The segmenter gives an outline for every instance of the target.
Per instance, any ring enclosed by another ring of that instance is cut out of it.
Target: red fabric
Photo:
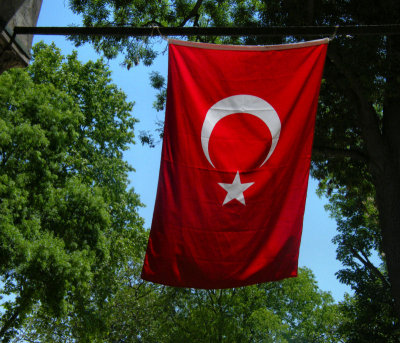
[[[170,43],[167,105],[160,174],[152,225],[142,273],[142,279],[166,285],[199,288],[230,288],[296,276],[299,250],[305,204],[318,95],[327,47],[327,42],[321,44],[266,51],[214,49]],[[276,146],[268,160],[260,167],[268,155],[272,144],[272,133],[263,120],[253,114],[239,112],[225,116],[214,125],[208,142],[209,160],[202,145],[202,130],[206,116],[212,106],[225,98],[238,95],[248,95],[259,98],[271,105],[279,117],[281,128]],[[219,184],[232,185],[238,173],[241,184],[251,184],[243,193],[244,203],[235,197],[224,204],[228,192]]]

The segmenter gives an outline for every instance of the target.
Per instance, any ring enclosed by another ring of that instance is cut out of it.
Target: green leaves
[[[138,279],[140,265],[127,264],[122,272],[116,296],[109,301],[105,309],[109,315],[109,333],[102,341],[155,342],[276,342],[314,341],[333,342],[339,341],[335,331],[340,318],[337,308],[329,294],[319,290],[311,272],[305,269],[301,270],[298,278],[278,282],[226,290],[201,290],[164,287],[144,282]],[[49,332],[54,331],[54,326]]]
[[[3,285],[2,293],[11,297],[1,318],[0,338],[7,341],[34,307],[51,318],[61,318],[73,311],[79,322],[95,318],[105,298],[111,296],[115,290],[113,286],[120,266],[132,257],[136,240],[142,235],[142,220],[137,214],[137,206],[141,205],[137,195],[127,188],[127,173],[133,169],[122,158],[122,153],[133,141],[133,128],[135,121],[130,114],[133,104],[126,102],[126,95],[111,83],[110,73],[103,61],[80,63],[75,53],[65,58],[54,45],[48,46],[40,42],[33,50],[34,61],[27,70],[11,70],[0,76],[0,196],[0,268]],[[119,246],[130,246],[132,250],[115,251],[114,246],[117,242]]]

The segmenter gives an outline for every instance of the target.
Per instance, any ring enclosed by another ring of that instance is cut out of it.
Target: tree
[[[330,43],[317,120],[313,159],[312,175],[322,181],[329,181],[331,189],[347,188],[351,190],[358,189],[365,200],[372,195],[379,214],[379,234],[382,239],[382,250],[385,256],[392,295],[394,299],[398,318],[400,314],[400,251],[397,246],[400,241],[400,148],[399,134],[400,118],[397,105],[400,99],[400,36],[378,36],[338,36]],[[100,2],[93,0],[69,0],[72,10],[83,15],[83,23],[88,26],[112,25],[117,26],[190,26],[235,26],[348,25],[399,24],[400,2],[391,0],[375,1],[308,0],[305,4],[292,0],[277,1],[245,0],[149,1],[133,0],[129,1],[105,0]],[[148,38],[141,43],[140,38],[101,37],[87,38],[81,37],[75,40],[77,44],[91,42],[98,51],[103,51],[107,57],[112,57],[121,52],[125,54],[127,66],[142,60],[149,65],[155,53]],[[292,37],[267,39],[263,37],[212,37],[207,40],[220,43],[260,44],[296,41],[305,37]],[[191,39],[206,40],[206,37],[192,37]],[[363,183],[361,188],[359,180]]]
[[[116,292],[114,282],[122,265],[133,258],[145,240],[141,219],[137,213],[137,207],[141,205],[138,196],[128,186],[127,173],[133,169],[123,159],[123,153],[133,141],[133,128],[135,121],[130,114],[133,104],[126,101],[126,95],[111,83],[110,72],[101,60],[84,64],[78,62],[76,52],[65,58],[55,46],[40,43],[34,47],[32,65],[26,70],[11,70],[0,75],[0,257],[1,293],[6,296],[0,320],[0,339],[7,343],[32,310],[39,310],[53,320],[67,316],[74,319],[73,331],[77,337],[95,337],[105,326],[102,311],[108,298]]]
[[[319,290],[311,271],[307,269],[301,269],[298,278],[277,282],[224,290],[198,290],[158,286],[138,280],[139,271],[132,264],[121,277],[117,293],[107,305],[105,309],[109,314],[108,328],[103,337],[99,337],[98,342],[161,342],[165,343],[194,342],[228,342],[232,343],[259,342],[341,342],[342,338],[337,331],[341,318],[340,313],[330,294]],[[47,320],[36,313],[28,323],[18,341],[39,342],[73,342],[75,338],[71,334],[71,321],[56,322]]]
[[[328,195],[329,203],[326,207],[338,223],[338,235],[333,239],[337,244],[337,257],[345,267],[337,273],[339,280],[348,285],[354,290],[354,296],[347,295],[339,307],[344,316],[339,331],[348,335],[348,342],[397,342],[400,332],[399,320],[396,315],[393,298],[390,293],[390,284],[388,280],[386,266],[382,258],[382,241],[379,228],[378,214],[374,202],[373,196],[364,198],[369,193],[366,188],[362,191],[354,187],[350,190],[344,186],[339,189],[332,189],[329,183],[321,183],[320,192]],[[368,181],[363,181],[368,185]]]

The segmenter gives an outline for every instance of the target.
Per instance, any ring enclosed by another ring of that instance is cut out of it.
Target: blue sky
[[[320,288],[325,291],[330,291],[337,301],[342,300],[345,292],[351,292],[351,288],[339,283],[334,274],[342,267],[336,259],[335,246],[331,241],[336,233],[336,224],[324,209],[325,199],[319,199],[315,193],[317,182],[310,178],[304,221],[302,241],[300,251],[299,266],[306,266],[314,272]],[[133,116],[141,121],[135,127],[136,135],[142,130],[154,130],[155,122],[164,118],[164,113],[156,112],[152,106],[156,92],[149,86],[149,75],[151,71],[155,70],[166,76],[167,72],[167,52],[159,56],[151,67],[137,66],[128,70],[121,66],[122,57],[108,62],[112,73],[113,82],[127,94],[129,101],[135,101]],[[154,148],[141,146],[139,142],[126,152],[125,157],[136,171],[130,174],[131,185],[140,196],[142,201],[147,207],[140,209],[140,214],[145,220],[146,227],[150,227],[157,185],[161,151],[161,143]],[[43,0],[42,10],[39,17],[38,26],[67,26],[71,24],[81,25],[80,18],[72,13],[69,9],[67,0]],[[37,36],[34,37],[34,43],[42,40],[48,43],[55,42],[65,56],[73,50],[77,50],[79,59],[84,61],[97,59],[101,57],[88,45],[76,48],[62,36]],[[166,51],[166,42],[159,39],[159,51]]]

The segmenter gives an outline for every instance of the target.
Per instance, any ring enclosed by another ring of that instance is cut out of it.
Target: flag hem
[[[255,46],[247,45],[225,45],[209,43],[204,43],[187,41],[172,39],[168,39],[168,44],[184,46],[203,49],[228,50],[236,50],[250,51],[248,50],[257,51],[267,51],[280,50],[301,48],[306,47],[325,44],[328,44],[330,39],[328,38],[324,38],[322,39],[314,40],[310,41],[286,44],[274,45]]]

